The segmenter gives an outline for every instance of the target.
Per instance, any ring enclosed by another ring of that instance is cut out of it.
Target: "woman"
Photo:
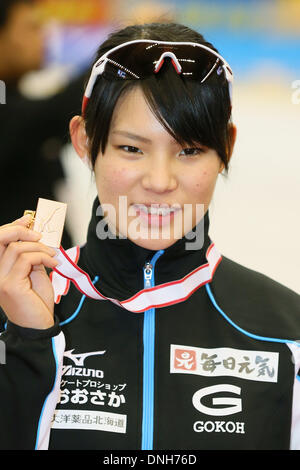
[[[0,229],[0,303],[5,313],[2,340],[6,342],[7,364],[1,367],[1,448],[42,449],[272,449],[299,448],[299,408],[297,375],[300,357],[296,339],[300,337],[299,296],[285,287],[220,255],[208,236],[209,224],[208,209],[219,173],[227,171],[237,131],[231,120],[230,88],[232,77],[230,66],[201,35],[184,26],[175,24],[150,24],[128,27],[111,35],[100,48],[84,94],[82,116],[75,116],[70,123],[72,143],[79,156],[94,170],[98,194],[94,205],[86,243],[83,247],[57,253],[39,242],[39,233],[26,229],[27,219],[23,218]],[[44,268],[54,268],[51,284]]]

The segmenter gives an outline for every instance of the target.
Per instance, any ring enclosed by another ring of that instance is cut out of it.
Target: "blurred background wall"
[[[233,92],[233,119],[238,129],[237,140],[228,177],[220,176],[210,210],[210,235],[221,253],[242,264],[267,275],[300,293],[300,222],[299,218],[300,186],[300,0],[213,0],[169,0],[165,2],[147,2],[132,0],[38,0],[38,6],[46,28],[46,49],[44,70],[24,77],[21,84],[23,92],[32,97],[49,93],[83,71],[90,63],[97,47],[110,31],[118,29],[129,23],[157,21],[177,21],[192,27],[202,33],[208,41],[212,42],[232,66],[235,76]],[[57,198],[68,203],[68,224],[76,244],[84,243],[92,202],[96,193],[94,183],[89,172],[78,159],[70,146],[66,145],[61,155],[67,178],[57,188]]]

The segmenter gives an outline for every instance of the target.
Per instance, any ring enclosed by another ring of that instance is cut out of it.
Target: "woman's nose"
[[[178,184],[177,178],[174,167],[168,158],[160,157],[158,158],[152,158],[147,166],[144,173],[142,182],[145,189],[150,190],[154,192],[161,193],[174,190]]]

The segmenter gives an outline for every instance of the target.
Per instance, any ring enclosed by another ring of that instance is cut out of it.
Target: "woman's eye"
[[[185,155],[188,156],[194,156],[204,152],[204,150],[200,148],[184,148],[186,149],[182,149],[182,152],[180,153],[181,155],[183,151]]]
[[[205,152],[204,151],[202,148],[184,148],[180,153],[180,155],[189,156],[195,156]],[[123,145],[122,146],[118,146],[119,149],[124,151],[126,153],[134,153],[132,154],[142,153],[142,151],[138,148],[133,146]]]
[[[124,145],[126,146],[119,146],[120,149],[125,151],[127,153],[137,153],[142,152],[139,149],[133,146],[128,146]]]

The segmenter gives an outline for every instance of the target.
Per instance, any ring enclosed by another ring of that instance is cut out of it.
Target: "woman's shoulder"
[[[249,329],[254,333],[274,337],[300,340],[300,295],[294,291],[268,276],[262,273],[238,263],[222,255],[222,260],[216,271],[213,279],[212,288],[215,295],[215,300],[221,304],[220,308],[243,328]]]

